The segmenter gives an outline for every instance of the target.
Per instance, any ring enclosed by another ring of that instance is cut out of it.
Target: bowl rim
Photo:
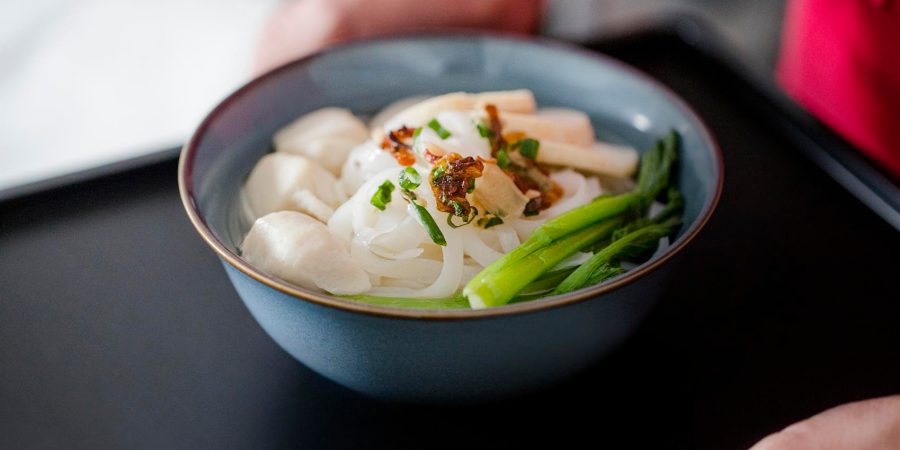
[[[635,67],[605,54],[567,43],[543,37],[480,31],[440,31],[351,40],[291,61],[257,76],[232,92],[208,113],[183,147],[179,157],[178,180],[180,197],[190,221],[206,243],[222,260],[245,275],[273,289],[302,301],[347,312],[397,319],[440,320],[461,320],[480,319],[530,313],[566,306],[600,296],[631,284],[648,275],[677,255],[696,237],[709,220],[720,200],[724,182],[724,161],[719,145],[706,124],[681,97],[659,81]],[[697,218],[680,237],[673,242],[666,251],[611,281],[563,294],[532,301],[481,309],[411,309],[367,304],[305,289],[269,275],[249,264],[219,241],[206,224],[197,207],[192,187],[193,163],[197,147],[210,126],[233,102],[262,83],[280,73],[308,63],[323,56],[350,48],[389,42],[430,39],[435,40],[497,40],[519,44],[536,45],[570,53],[613,66],[650,85],[686,114],[691,121],[698,125],[698,132],[713,160],[715,182],[712,194],[703,205]]]

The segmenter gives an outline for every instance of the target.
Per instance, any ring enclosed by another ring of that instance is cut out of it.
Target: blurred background
[[[0,190],[181,145],[201,119],[219,100],[251,77],[254,52],[265,22],[279,4],[278,0],[33,0],[17,2],[0,1],[0,129]],[[777,54],[784,0],[549,0],[542,26],[542,34],[574,41],[586,41],[622,32],[671,13],[690,13],[710,21],[750,69],[769,77]]]

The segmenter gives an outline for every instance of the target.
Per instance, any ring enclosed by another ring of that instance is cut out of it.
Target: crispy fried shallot
[[[384,138],[381,145],[382,149],[390,152],[400,165],[405,166],[412,166],[415,162],[416,158],[412,149],[412,145],[410,141],[415,133],[415,129],[405,126],[395,130],[391,131]]]
[[[472,207],[467,199],[467,195],[474,189],[475,179],[481,177],[484,169],[484,164],[482,160],[471,157],[462,157],[456,153],[450,153],[437,161],[430,175],[430,184],[437,201],[436,207],[440,211],[449,213],[462,219],[464,224],[470,222],[478,212]]]

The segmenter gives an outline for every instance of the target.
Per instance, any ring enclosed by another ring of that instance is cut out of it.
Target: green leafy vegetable
[[[525,138],[519,141],[518,150],[521,155],[532,160],[536,160],[540,144],[539,141],[531,138]]]
[[[666,204],[663,209],[656,214],[652,219],[655,223],[660,223],[666,220],[676,217],[680,217],[684,207],[684,197],[676,187],[672,186],[668,188],[666,196]]]
[[[444,128],[436,118],[434,118],[426,125],[433,130],[439,135],[441,139],[445,139],[451,136],[450,132]]]
[[[651,218],[641,218],[633,221],[615,231],[611,237],[612,241],[618,240],[629,233],[643,227],[653,224],[659,224],[665,222],[666,220],[679,217],[684,205],[683,197],[676,187],[669,187],[667,194],[667,202],[662,210]],[[604,247],[609,243],[604,243],[600,248]]]
[[[377,189],[371,198],[370,203],[379,210],[385,210],[386,206],[391,200],[391,195],[395,188],[395,186],[389,180],[385,180]]]
[[[675,219],[666,223],[649,225],[629,233],[598,252],[579,267],[556,287],[553,294],[560,294],[572,291],[595,284],[623,272],[617,265],[618,261],[634,259],[653,251],[658,247],[660,238],[671,235],[681,223]]]
[[[554,289],[565,279],[580,266],[573,266],[562,269],[553,270],[545,274],[527,286],[515,297],[509,303],[517,303],[534,300],[551,295],[555,295]],[[627,271],[619,266],[605,265],[596,271],[596,278],[592,279],[591,284],[597,284]]]
[[[678,134],[673,130],[655,143],[654,148],[644,154],[642,158],[638,176],[638,180],[635,191],[643,195],[646,208],[664,190],[668,187],[671,175],[671,169],[677,157],[677,148],[680,139]]]
[[[515,303],[533,300],[550,294],[555,287],[578,267],[572,266],[560,269],[554,269],[543,274],[534,281],[528,285],[513,298],[509,303]]]
[[[626,272],[627,271],[618,265],[614,265],[609,263],[602,263],[593,267],[592,266],[590,271],[585,269],[586,275],[582,287],[598,284]],[[571,292],[560,287],[565,285],[566,280],[562,281],[551,294],[559,294],[567,292]]]

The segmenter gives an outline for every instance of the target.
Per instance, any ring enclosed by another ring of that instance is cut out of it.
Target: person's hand
[[[534,31],[541,12],[542,0],[455,0],[451,2],[440,0],[297,0],[286,3],[278,9],[265,27],[256,60],[256,69],[259,73],[332,44],[354,38],[362,38],[392,34],[455,28],[474,28],[523,33]]]
[[[900,395],[842,405],[790,426],[783,430],[767,437],[754,446],[751,450],[891,450],[900,449]]]

